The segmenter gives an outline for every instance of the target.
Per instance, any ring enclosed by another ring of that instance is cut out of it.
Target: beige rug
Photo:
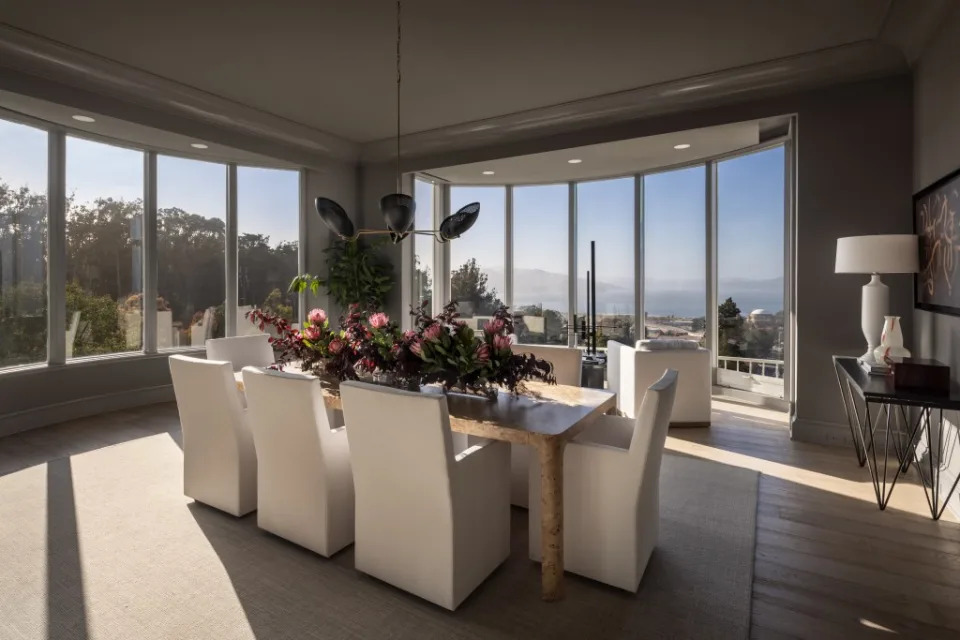
[[[54,461],[0,477],[0,638],[104,640],[194,639],[437,638],[746,638],[749,626],[758,479],[755,472],[668,454],[663,464],[661,544],[654,553],[638,594],[629,594],[568,574],[566,600],[550,605],[539,600],[539,567],[526,558],[526,511],[514,510],[513,556],[453,614],[353,570],[352,547],[329,561],[256,529],[255,514],[240,520],[188,501],[182,494],[182,453],[171,436],[161,434]]]

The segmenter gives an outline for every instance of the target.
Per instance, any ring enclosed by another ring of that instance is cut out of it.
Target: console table
[[[914,463],[922,484],[933,519],[939,519],[960,481],[958,476],[944,493],[941,489],[941,470],[944,465],[944,454],[960,450],[960,432],[952,438],[944,428],[944,411],[960,410],[960,388],[953,384],[949,393],[938,394],[920,390],[895,389],[892,376],[867,375],[854,357],[833,356],[833,360],[848,422],[860,466],[867,466],[870,472],[879,508],[885,510],[898,478]],[[891,462],[891,452],[896,459]],[[893,474],[888,483],[889,472]]]

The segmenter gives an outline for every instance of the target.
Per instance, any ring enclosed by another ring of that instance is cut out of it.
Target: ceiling
[[[79,110],[62,105],[0,90],[0,114],[4,110],[46,122],[65,126],[69,132],[108,142],[116,142],[126,146],[133,146],[168,154],[216,162],[233,162],[250,166],[281,168],[296,168],[291,164],[279,162],[274,158],[231,147],[220,145],[208,140],[189,137],[137,124],[85,110]],[[74,119],[74,115],[94,117],[95,123],[81,122]],[[207,149],[192,148],[193,143],[206,144]],[[28,119],[25,124],[33,124]]]
[[[759,142],[760,125],[754,121],[632,139],[536,154],[499,159],[486,162],[460,165],[427,171],[428,174],[455,184],[523,184],[557,182],[616,176],[683,164],[746,148]],[[677,150],[674,145],[689,144],[689,148]],[[580,163],[570,164],[569,159],[580,159]],[[494,171],[494,175],[484,175],[483,171]]]
[[[730,0],[707,2],[700,0],[527,0],[490,0],[458,3],[447,0],[408,0],[403,7],[403,132],[410,133],[441,128],[866,41],[887,40],[900,49],[929,36],[929,22],[909,19],[933,6],[942,7],[952,0]],[[211,0],[171,0],[135,4],[126,0],[5,0],[0,20],[8,25],[357,143],[381,140],[394,134],[395,5],[392,0],[313,1],[283,0],[237,4]],[[908,36],[890,38],[891,23],[911,25]],[[896,21],[887,21],[895,8]]]

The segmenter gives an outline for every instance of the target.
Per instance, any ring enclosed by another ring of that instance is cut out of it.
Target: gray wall
[[[860,354],[865,344],[860,328],[860,289],[867,277],[834,275],[833,271],[836,238],[847,235],[911,232],[910,201],[912,190],[912,92],[910,76],[897,76],[702,110],[672,114],[595,129],[588,129],[538,141],[487,149],[466,147],[455,152],[406,160],[405,171],[423,170],[498,157],[550,150],[786,114],[798,115],[796,304],[797,342],[796,416],[793,433],[796,439],[825,442],[848,442],[849,436],[831,362],[831,354]],[[904,316],[905,335],[910,335],[912,298],[909,277],[889,277],[892,312]],[[364,202],[370,206],[370,186],[383,184],[383,167],[364,168]]]
[[[918,191],[960,167],[960,54],[960,8],[948,19],[920,58],[915,72],[914,165],[913,188]],[[915,309],[914,314],[915,323],[914,344],[917,355],[936,359],[951,365],[954,380],[960,379],[960,318]],[[960,473],[960,457],[954,456],[948,463],[948,474],[954,478]],[[950,437],[956,437],[955,431],[960,423],[960,416],[952,413],[945,416],[952,422]],[[960,514],[960,495],[950,503],[954,511]]]

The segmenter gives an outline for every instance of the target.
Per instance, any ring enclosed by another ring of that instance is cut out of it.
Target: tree
[[[705,317],[697,317],[692,319],[691,324],[691,332],[700,332],[706,330],[706,321]]]
[[[743,318],[740,314],[740,309],[732,299],[728,297],[718,308],[718,328],[719,332],[718,349],[718,355],[725,356],[738,357],[742,355],[743,334]]]
[[[414,289],[416,293],[416,298],[417,302],[433,298],[433,285],[432,281],[431,270],[429,266],[425,267],[421,266],[419,256],[415,256],[415,260]]]
[[[480,270],[475,258],[471,258],[451,274],[451,288],[452,300],[466,307],[471,306],[473,315],[492,315],[503,303],[499,298],[495,289],[488,290],[488,276]]]

